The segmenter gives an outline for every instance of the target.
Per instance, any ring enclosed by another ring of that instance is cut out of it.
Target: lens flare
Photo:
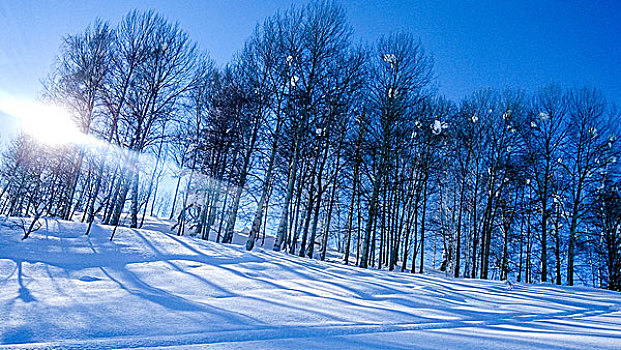
[[[30,135],[38,141],[50,145],[60,145],[73,143],[77,144],[84,143],[87,137],[78,128],[67,111],[57,106],[36,102],[8,97],[4,95],[0,95],[0,111],[17,119],[18,122],[24,132]]]

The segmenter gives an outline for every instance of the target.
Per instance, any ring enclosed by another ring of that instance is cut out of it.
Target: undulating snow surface
[[[435,275],[416,275],[369,270],[300,258],[261,250],[250,254],[240,246],[218,244],[154,231],[119,228],[113,241],[109,242],[110,228],[97,225],[89,236],[84,236],[85,226],[78,223],[45,219],[42,228],[22,242],[20,231],[5,227],[0,228],[0,349],[109,349],[113,348],[220,349],[433,349],[441,348],[492,349],[544,348],[549,349],[621,349],[621,294],[596,289],[517,284],[512,286],[494,281],[450,279]]]

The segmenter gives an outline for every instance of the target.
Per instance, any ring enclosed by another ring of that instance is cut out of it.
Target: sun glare
[[[67,111],[57,106],[0,96],[0,111],[16,118],[21,126],[22,130],[40,142],[50,145],[59,145],[73,143],[84,143],[86,136],[80,132],[76,125],[71,118]]]

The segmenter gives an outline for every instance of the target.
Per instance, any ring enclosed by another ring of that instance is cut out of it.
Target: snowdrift
[[[88,237],[83,224],[46,218],[41,229],[22,242],[20,231],[4,226],[0,227],[0,349],[114,349],[118,348],[221,349],[305,349],[435,349],[439,348],[506,349],[540,348],[553,349],[619,349],[621,345],[621,294],[597,289],[517,284],[511,286],[495,281],[464,280],[425,275],[368,270],[261,250],[249,253],[239,246],[219,244],[157,231],[119,228],[113,241],[109,240],[111,227],[95,226]]]

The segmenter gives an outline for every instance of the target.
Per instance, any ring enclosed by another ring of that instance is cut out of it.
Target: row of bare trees
[[[228,243],[244,238],[247,250],[267,241],[274,249],[312,258],[337,259],[360,266],[423,273],[425,268],[436,268],[456,277],[593,285],[621,289],[621,209],[615,120],[620,116],[594,88],[566,90],[553,85],[534,92],[481,90],[456,103],[436,94],[433,88],[433,61],[413,35],[393,32],[369,46],[355,44],[343,9],[331,2],[315,2],[280,12],[260,23],[230,63],[220,69],[193,43],[179,26],[152,12],[131,12],[115,26],[98,20],[81,34],[65,36],[55,67],[44,85],[43,99],[66,107],[79,127],[93,141],[78,145],[44,146],[23,134],[3,153],[0,206],[2,215],[39,217],[46,215],[88,222],[88,234],[93,223],[141,227],[148,216],[171,218],[175,232]]]

